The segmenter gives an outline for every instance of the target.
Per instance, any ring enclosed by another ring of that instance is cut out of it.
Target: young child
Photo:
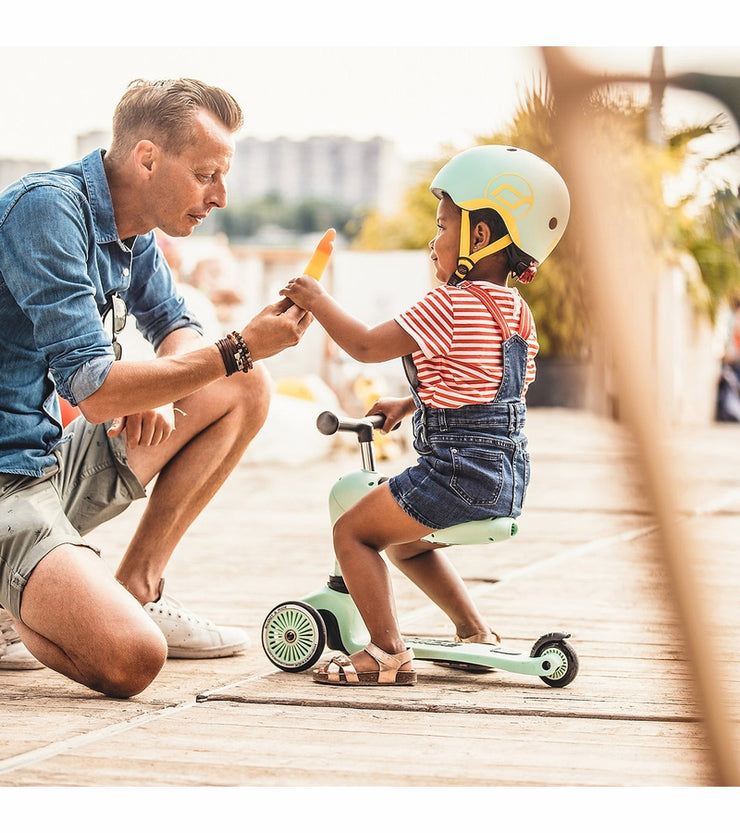
[[[564,181],[550,165],[527,151],[507,146],[481,145],[458,154],[441,169],[429,187],[439,200],[436,237],[430,242],[432,263],[441,284],[397,318],[370,328],[346,313],[317,281],[304,275],[291,280],[280,293],[311,312],[341,349],[360,362],[382,362],[402,356],[412,389],[412,397],[380,399],[367,414],[385,414],[384,433],[413,413],[414,446],[420,456],[416,464],[373,489],[336,521],[333,532],[335,552],[346,584],[370,634],[370,645],[349,657],[340,654],[314,672],[314,681],[341,685],[414,684],[413,652],[406,649],[396,616],[390,576],[381,552],[451,618],[459,641],[498,644],[500,640],[482,618],[456,570],[443,551],[420,539],[434,530],[469,521],[520,514],[529,476],[527,441],[522,431],[525,419],[525,391],[535,375],[536,333],[530,310],[515,287],[508,287],[509,276],[527,283],[563,235],[569,216],[569,196]]]

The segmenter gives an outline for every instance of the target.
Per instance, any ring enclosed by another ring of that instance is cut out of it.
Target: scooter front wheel
[[[265,618],[262,629],[262,646],[269,660],[280,669],[289,672],[300,672],[314,665],[323,652],[326,644],[326,628],[322,616],[311,606],[299,601],[290,601],[276,606]]]
[[[548,641],[543,639],[538,642],[533,650],[532,655],[539,658],[551,657],[560,661],[555,663],[556,669],[549,675],[541,675],[540,679],[551,687],[566,687],[576,676],[579,669],[578,657],[571,645],[563,639]]]

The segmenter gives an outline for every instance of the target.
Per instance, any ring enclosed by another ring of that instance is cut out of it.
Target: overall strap
[[[493,318],[498,324],[503,334],[503,340],[506,341],[511,335],[511,330],[502,312],[486,292],[480,287],[469,281],[465,280],[459,284],[459,287],[468,291],[479,299],[489,311]]]
[[[466,280],[459,284],[459,287],[465,289],[478,298],[486,307],[501,329],[505,342],[511,335],[511,329],[503,314],[497,305],[487,292],[473,282]],[[521,298],[521,313],[518,331],[521,337],[526,341],[529,339],[533,328],[533,318],[527,304]]]

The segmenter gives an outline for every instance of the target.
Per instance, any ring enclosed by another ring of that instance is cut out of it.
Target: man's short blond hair
[[[194,141],[194,117],[201,110],[207,110],[233,134],[242,127],[244,119],[240,106],[230,94],[221,89],[194,79],[185,78],[172,80],[148,81],[138,79],[131,82],[115,109],[113,119],[113,136],[109,155],[121,158],[128,154],[139,141],[147,139],[162,147],[168,153],[179,154]]]

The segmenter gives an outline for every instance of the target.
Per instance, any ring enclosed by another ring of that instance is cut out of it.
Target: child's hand
[[[305,310],[311,311],[312,305],[324,292],[323,288],[319,282],[313,278],[306,275],[302,275],[289,281],[279,294],[289,298],[295,305],[300,307]]]
[[[410,415],[415,409],[413,397],[395,398],[397,397],[386,397],[375,402],[365,416],[371,416],[375,414],[382,414],[387,418],[380,431],[384,434],[388,433],[401,422],[403,418]]]

